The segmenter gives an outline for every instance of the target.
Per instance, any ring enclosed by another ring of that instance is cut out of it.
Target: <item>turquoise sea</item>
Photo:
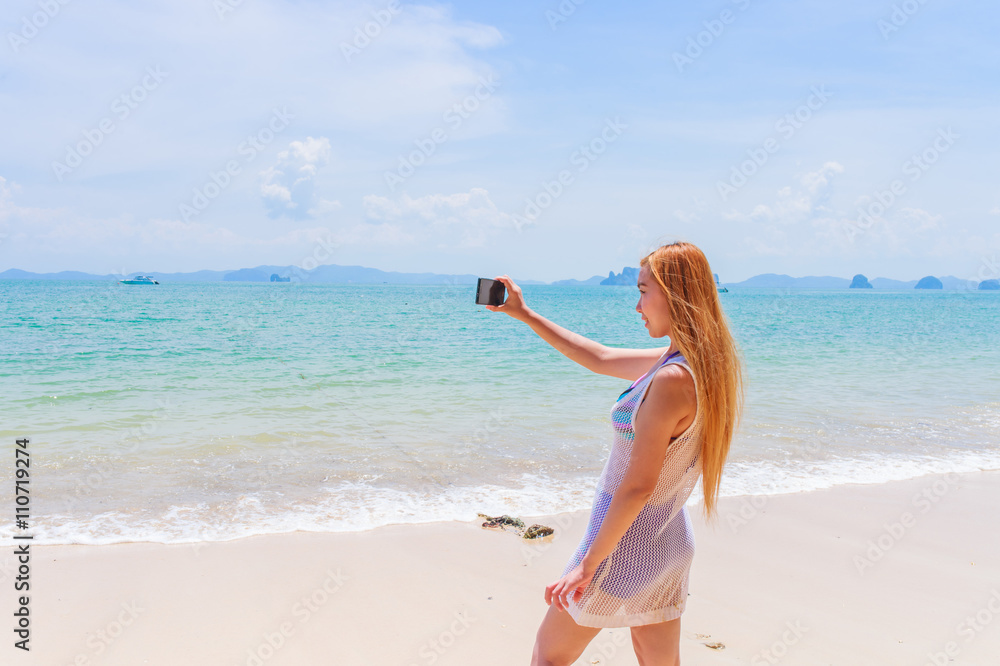
[[[474,285],[375,285],[196,283],[126,286],[110,282],[1,281],[0,286],[0,439],[10,447],[0,466],[4,478],[12,478],[14,438],[31,437],[34,532],[37,543],[191,542],[295,531],[356,531],[391,523],[474,519],[477,512],[535,515],[588,508],[612,440],[609,410],[629,382],[590,373],[551,348],[522,323],[473,303]],[[801,492],[846,483],[877,483],[935,472],[1000,468],[1000,292],[735,290],[719,295],[745,355],[748,378],[746,411],[721,488],[722,495]],[[528,305],[562,326],[611,346],[666,347],[669,341],[650,339],[635,309],[636,287],[523,286]]]

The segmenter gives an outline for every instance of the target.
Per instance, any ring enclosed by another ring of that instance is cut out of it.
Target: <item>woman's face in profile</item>
[[[637,280],[637,284],[640,294],[636,309],[642,316],[651,337],[658,338],[669,335],[670,327],[666,296],[652,276],[647,265],[642,267]]]

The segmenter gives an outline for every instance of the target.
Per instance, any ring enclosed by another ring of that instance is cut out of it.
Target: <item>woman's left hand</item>
[[[545,587],[545,602],[551,606],[554,602],[557,609],[563,611],[567,610],[570,599],[577,601],[582,595],[584,590],[594,577],[594,571],[587,571],[581,563],[560,579]]]

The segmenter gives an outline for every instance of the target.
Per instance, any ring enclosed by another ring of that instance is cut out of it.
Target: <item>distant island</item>
[[[848,288],[866,288],[870,289],[874,287],[863,274],[856,274]]]
[[[600,281],[599,284],[604,285],[627,285],[634,286],[638,281],[639,268],[624,267],[621,273],[616,275],[613,271],[610,271],[608,277]]]
[[[851,279],[829,276],[817,276],[793,277],[782,274],[767,273],[754,276],[740,282],[719,282],[716,274],[716,283],[723,287],[736,288],[766,288],[832,290],[853,288],[858,289],[888,290],[936,288],[942,288],[946,290],[993,289],[1000,289],[1000,280],[986,280],[979,283],[951,276],[934,277],[928,276],[918,280],[903,281],[880,277],[869,280],[864,274],[857,274]],[[603,285],[634,285],[638,274],[639,268],[624,267],[621,273],[610,272],[608,277],[599,282]]]
[[[267,265],[223,271],[206,270],[184,273],[143,272],[163,284],[186,282],[246,282],[273,283],[300,282],[346,284],[376,284],[475,285],[479,277],[493,277],[465,274],[410,273],[381,270],[367,267],[326,264],[308,271],[296,266],[277,266]],[[864,274],[857,274],[852,279],[829,276],[792,277],[784,274],[765,273],[739,282],[719,282],[717,273],[713,275],[719,288],[765,288],[831,290],[847,289],[898,290],[902,289],[987,290],[1000,290],[1000,281],[990,278],[979,283],[951,276],[926,276],[919,280],[903,281],[880,277],[869,280]],[[597,275],[583,280],[567,279],[550,282],[515,278],[520,285],[581,286],[635,286],[640,268],[625,266],[619,274],[609,270],[607,276]],[[74,271],[51,273],[35,273],[17,269],[0,272],[0,280],[120,280],[122,275],[100,275]]]
[[[916,289],[943,289],[943,282],[934,276],[927,276],[920,279],[915,286]]]

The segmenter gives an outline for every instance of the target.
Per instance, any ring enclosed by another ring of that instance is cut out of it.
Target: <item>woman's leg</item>
[[[679,647],[681,617],[670,621],[632,627],[631,632],[634,649],[640,666],[679,666],[680,662]]]
[[[531,666],[569,666],[578,659],[592,639],[600,632],[600,628],[578,625],[568,613],[560,610],[553,604],[549,608],[538,630],[532,656]]]

